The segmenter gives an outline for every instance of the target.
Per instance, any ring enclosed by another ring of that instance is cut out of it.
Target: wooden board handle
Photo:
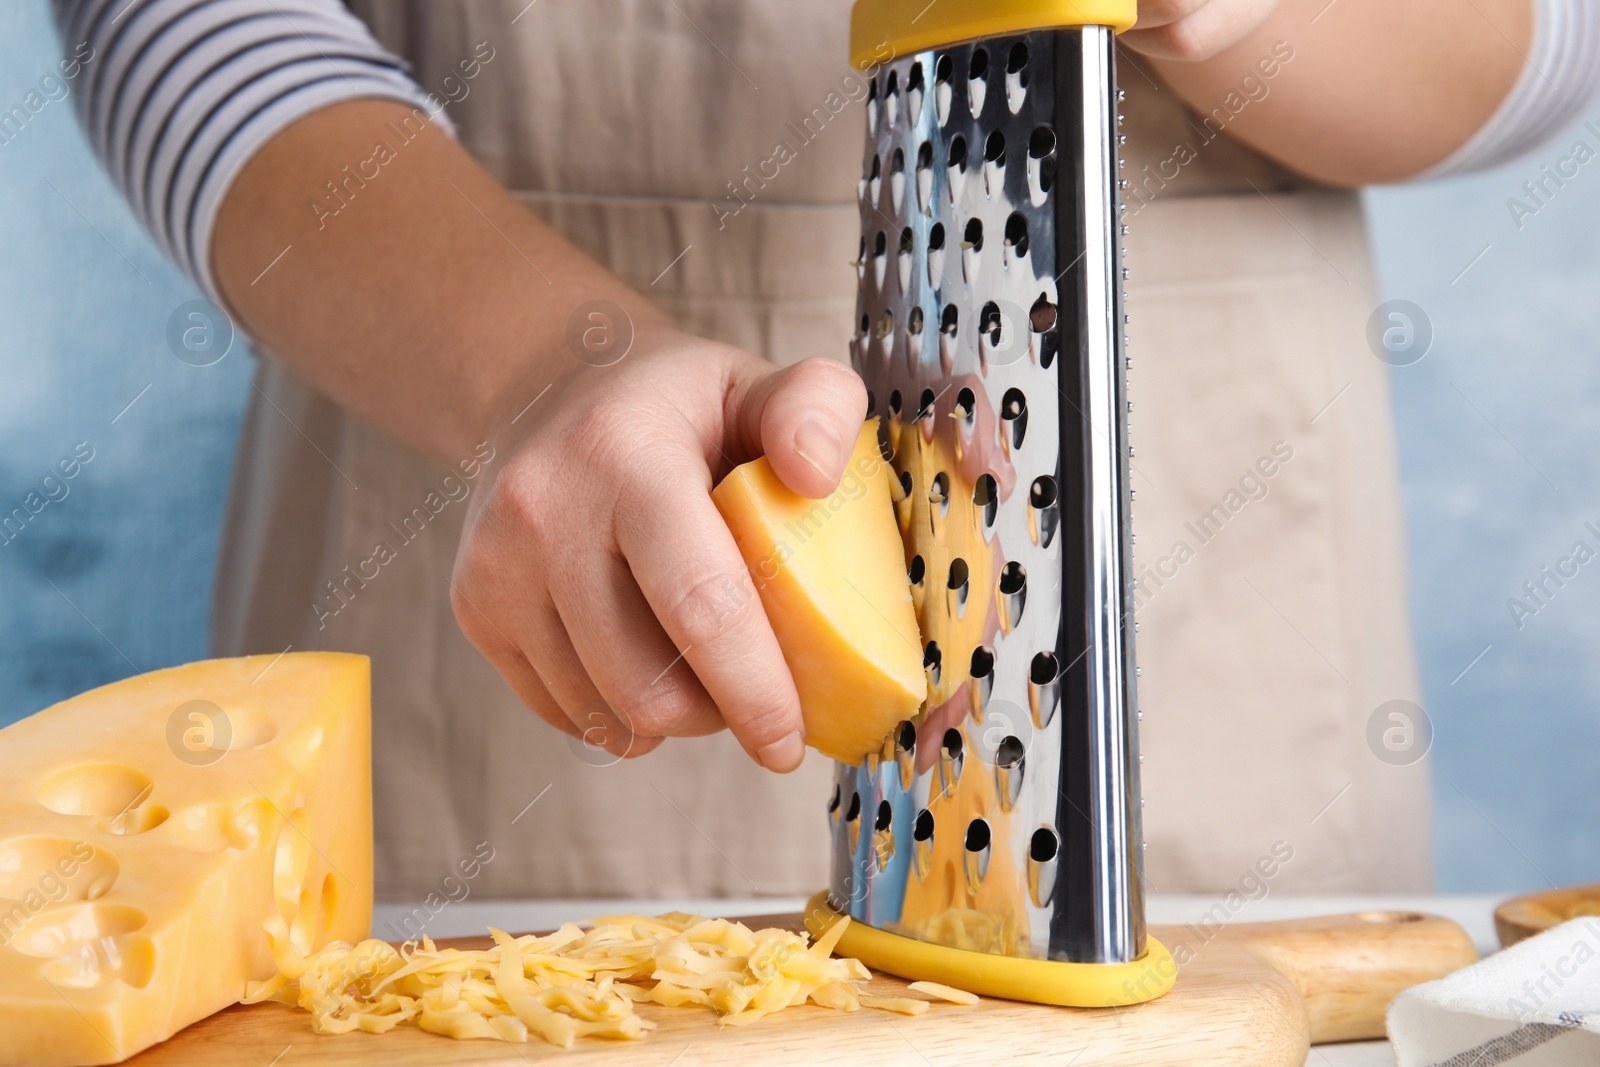
[[[1311,1043],[1382,1038],[1385,1033],[1385,1013],[1392,998],[1406,987],[1438,979],[1479,959],[1471,939],[1461,927],[1445,918],[1416,912],[1372,911],[1308,919],[1231,925],[1217,930],[1213,942],[1240,946],[1297,984],[1306,1002]]]

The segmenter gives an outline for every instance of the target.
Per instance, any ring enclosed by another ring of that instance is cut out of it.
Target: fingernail
[[[758,761],[767,769],[781,773],[786,773],[797,767],[803,761],[804,743],[801,733],[796,731],[761,748],[757,754]]]
[[[841,473],[844,460],[842,445],[838,437],[822,423],[816,420],[806,420],[798,429],[794,438],[794,452],[829,482],[837,481]]]

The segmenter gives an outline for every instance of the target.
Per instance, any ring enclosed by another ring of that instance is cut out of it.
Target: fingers
[[[563,580],[552,584],[552,597],[579,661],[608,707],[617,710],[636,733],[642,737],[701,736],[722,729],[722,718],[709,695],[661,626],[624,561],[612,553],[589,550],[563,570]]]
[[[773,372],[752,356],[739,372],[747,376],[731,397],[734,425],[747,456],[764,453],[781,480],[792,490],[810,498],[824,498],[836,488],[866,415],[866,390],[858,375],[842,363],[818,357]]]
[[[803,757],[803,725],[793,680],[733,537],[708,495],[709,473],[701,456],[686,449],[669,455],[670,446],[660,446],[655,464],[619,502],[616,521],[619,545],[644,596],[673,644],[679,648],[746,752],[768,769],[786,773],[799,765]]]
[[[452,605],[463,632],[501,674],[522,702],[549,724],[582,741],[588,749],[603,749],[611,755],[632,757],[645,754],[659,745],[660,737],[637,734],[625,715],[607,704],[591,682],[554,609],[549,604],[487,584],[481,569],[475,577],[470,570],[452,582]],[[507,565],[505,557],[489,568],[495,571]],[[474,562],[480,566],[486,561],[481,557]],[[468,586],[478,591],[468,595]]]
[[[1209,59],[1245,38],[1263,22],[1278,5],[1279,0],[1139,0],[1137,25],[1119,37],[1119,41],[1137,51],[1154,57],[1197,62]]]

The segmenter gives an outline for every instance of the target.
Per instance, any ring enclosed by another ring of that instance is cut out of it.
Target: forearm
[[[1246,95],[1241,83],[1248,75],[1267,85],[1268,95],[1239,110],[1225,125],[1229,135],[1313,179],[1344,186],[1403,180],[1446,158],[1484,125],[1509,92],[1521,72],[1532,33],[1532,0],[1333,0],[1287,0],[1237,43],[1200,62],[1168,57],[1134,58],[1153,72],[1203,117]],[[1269,81],[1262,80],[1258,62],[1273,55],[1279,41],[1294,51]]]
[[[270,351],[338,403],[415,447],[451,462],[519,413],[545,387],[584,366],[566,347],[568,317],[581,303],[602,298],[623,307],[639,329],[665,325],[659,312],[521,206],[450,137],[433,126],[420,127],[410,108],[387,100],[347,102],[315,112],[279,133],[249,162],[224,198],[214,232],[212,263],[219,288],[234,314]],[[382,163],[373,157],[380,142],[389,148]]]

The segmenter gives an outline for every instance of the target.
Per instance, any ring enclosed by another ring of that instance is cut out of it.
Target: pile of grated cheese
[[[308,1010],[317,1034],[382,1033],[413,1019],[422,1030],[457,1038],[494,1038],[522,1043],[532,1035],[566,1049],[580,1036],[638,1040],[654,1025],[636,1012],[635,1003],[711,1007],[722,1025],[746,1025],[784,1008],[809,1003],[848,1012],[867,1007],[921,1015],[929,1001],[864,994],[869,971],[856,959],[830,957],[850,920],[841,919],[809,946],[805,935],[775,928],[752,930],[740,922],[673,913],[655,917],[624,915],[596,919],[585,929],[569,922],[550,935],[514,937],[492,928],[493,948],[472,951],[437,947],[430,938],[396,947],[375,938],[353,946],[339,941],[307,955],[284,928],[270,931],[279,974],[248,989],[244,1004],[272,999]],[[973,1003],[976,997],[929,984],[920,991],[957,1003]]]

